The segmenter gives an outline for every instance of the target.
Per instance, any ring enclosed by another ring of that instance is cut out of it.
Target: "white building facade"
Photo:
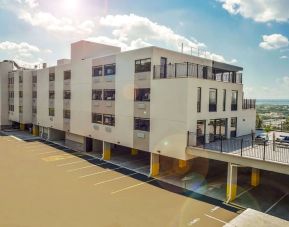
[[[182,163],[191,158],[185,153],[189,138],[193,135],[193,139],[196,146],[223,138],[238,137],[252,133],[255,129],[256,110],[254,100],[247,100],[243,99],[242,68],[231,65],[155,47],[149,47],[125,52],[121,52],[120,48],[86,41],[80,41],[71,45],[71,59],[58,60],[57,66],[36,70],[12,70],[8,63],[0,63],[1,89],[1,125],[5,126],[19,123],[21,129],[33,128],[33,134],[39,135],[48,140],[65,140],[66,145],[82,151],[102,150],[104,159],[109,159],[112,146],[117,145],[151,153],[151,175],[157,175],[159,168],[159,157],[164,156],[178,160]]]

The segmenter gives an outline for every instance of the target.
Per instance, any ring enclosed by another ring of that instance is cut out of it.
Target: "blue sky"
[[[125,50],[151,45],[156,45],[180,51],[181,43],[184,43],[185,51],[189,54],[192,46],[196,55],[198,48],[201,55],[210,58],[235,64],[244,67],[244,74],[245,96],[255,98],[289,98],[289,0],[281,0],[170,0],[147,1],[125,0],[59,0],[55,1],[33,0],[0,0],[0,59],[13,59],[24,65],[46,62],[50,65],[55,65],[57,59],[69,57],[70,43],[82,39],[86,39],[120,46]]]

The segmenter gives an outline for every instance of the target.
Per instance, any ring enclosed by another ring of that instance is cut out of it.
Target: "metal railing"
[[[289,144],[275,141],[269,141],[259,140],[255,138],[255,134],[253,132],[252,134],[240,137],[228,139],[221,135],[217,135],[215,136],[211,134],[201,135],[197,135],[189,131],[187,141],[188,143],[188,147],[197,147],[206,150],[210,150],[216,152],[224,153],[244,157],[276,162],[284,164],[289,164]]]
[[[188,62],[184,63],[179,63],[163,65],[154,65],[153,79],[158,79],[181,78],[185,78],[190,77],[211,80],[225,82],[233,83],[242,84],[242,73],[238,72],[229,71],[223,72],[221,72],[222,70],[207,66],[191,63]]]
[[[243,99],[242,104],[242,108],[245,109],[256,109],[256,100],[254,99]]]

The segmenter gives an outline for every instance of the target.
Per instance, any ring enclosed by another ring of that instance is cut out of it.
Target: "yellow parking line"
[[[220,222],[224,224],[226,224],[228,223],[224,221],[215,217],[211,216],[207,214],[204,214],[205,216]]]
[[[106,170],[104,171],[96,172],[82,176],[79,177],[79,179],[82,179],[87,177],[96,175],[109,172],[123,168],[124,167],[118,167],[118,168]]]
[[[36,154],[37,155],[41,155],[55,153],[59,153],[59,151],[47,151],[49,152],[45,152]]]
[[[62,164],[57,166],[61,167],[71,165],[80,163],[90,161],[97,159],[98,158],[90,158],[92,159],[88,159],[74,162]]]
[[[119,177],[104,181],[100,182],[99,182],[93,185],[95,186],[110,182],[118,180],[124,178],[132,176],[137,174],[139,173],[132,173],[134,174],[130,174]]]
[[[67,170],[67,172],[76,172],[76,171],[89,168],[96,167],[95,165],[91,165],[87,166],[79,168]]]

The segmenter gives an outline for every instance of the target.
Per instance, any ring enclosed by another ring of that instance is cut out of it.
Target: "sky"
[[[46,62],[49,66],[56,65],[56,60],[70,57],[70,44],[82,39],[119,46],[124,51],[152,45],[179,51],[183,43],[185,53],[197,55],[219,61],[235,64],[244,68],[243,75],[245,98],[252,98],[289,99],[289,0],[159,0],[155,1],[129,0],[0,0],[0,60],[11,59],[24,66],[30,66]]]

